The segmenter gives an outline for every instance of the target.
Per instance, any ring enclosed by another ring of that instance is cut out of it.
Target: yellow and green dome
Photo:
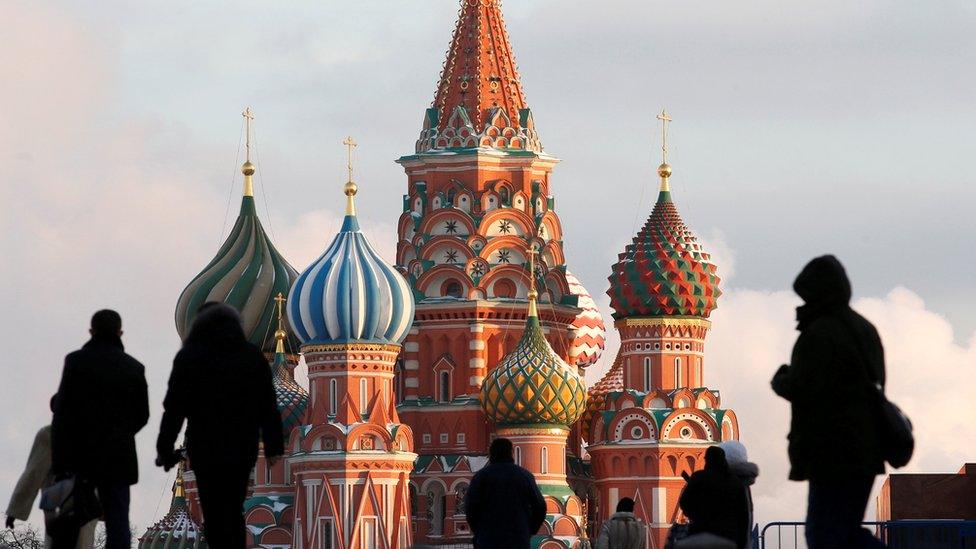
[[[535,311],[535,302],[530,298],[530,308],[525,331],[517,347],[502,360],[486,377],[481,388],[481,405],[488,419],[497,425],[571,425],[576,422],[585,410],[586,390],[582,377],[553,350],[545,338]]]

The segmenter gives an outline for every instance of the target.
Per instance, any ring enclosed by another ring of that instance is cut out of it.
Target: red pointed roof
[[[499,0],[461,0],[459,16],[431,108],[427,112],[421,137],[417,145],[417,153],[438,149],[487,147],[541,152],[541,145],[535,132],[531,114],[526,103],[512,49],[502,15]]]
[[[439,129],[444,128],[450,115],[456,106],[464,106],[476,130],[480,132],[484,127],[488,109],[498,107],[503,108],[513,122],[519,120],[520,109],[527,108],[512,50],[498,0],[463,0],[454,34],[432,107],[439,109]]]

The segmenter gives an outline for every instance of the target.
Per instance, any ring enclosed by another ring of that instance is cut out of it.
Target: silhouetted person
[[[51,437],[51,425],[46,425],[39,430],[35,436],[26,465],[11,495],[6,512],[5,526],[9,529],[14,529],[16,520],[24,521],[28,519],[39,492],[53,483]],[[81,528],[80,533],[77,537],[76,549],[89,549],[93,547],[95,528],[98,520],[92,520]],[[53,539],[46,532],[45,539],[45,547],[49,549],[53,546]],[[51,398],[51,410],[54,411],[55,397]]]
[[[724,451],[730,472],[738,478],[744,486],[748,507],[747,527],[750,532],[750,539],[747,548],[752,546],[752,532],[754,524],[754,508],[751,489],[759,473],[758,467],[755,463],[749,462],[746,448],[740,441],[730,440],[718,445]]]
[[[168,387],[157,445],[157,463],[169,469],[180,460],[173,447],[185,420],[187,424],[185,440],[189,461],[195,476],[204,519],[204,528],[208,545],[216,549],[245,547],[245,526],[242,512],[250,475],[257,459],[259,440],[263,441],[265,455],[273,465],[283,453],[283,430],[273,385],[271,370],[261,350],[247,341],[237,312],[225,304],[207,303],[201,308],[181,349],[175,357]]]
[[[635,517],[634,512],[635,503],[633,499],[625,497],[620,500],[616,507],[616,511],[602,526],[596,542],[596,549],[645,549],[647,545],[647,532],[645,524]]]
[[[860,526],[875,476],[885,472],[873,384],[884,386],[885,376],[883,348],[877,332],[871,323],[850,308],[851,287],[843,266],[835,257],[828,255],[816,258],[806,265],[792,286],[805,303],[796,309],[799,335],[792,352],[791,364],[781,366],[772,380],[773,391],[791,402],[792,417],[789,438],[790,480],[810,480],[805,534],[810,549],[884,546]]]
[[[704,469],[692,473],[679,499],[679,506],[690,521],[689,534],[709,533],[733,541],[739,549],[745,549],[749,536],[748,504],[745,487],[739,479],[731,473],[723,450],[716,446],[711,446],[706,450]]]
[[[537,533],[545,518],[546,512],[545,502],[532,473],[514,463],[512,442],[504,438],[497,438],[489,445],[489,463],[476,473],[472,479],[465,500],[466,518],[474,535],[474,549],[528,549],[530,538]]]
[[[102,506],[107,549],[129,548],[131,537],[129,522],[130,486],[138,482],[138,466],[135,437],[149,419],[148,393],[144,366],[124,352],[122,341],[122,319],[116,311],[102,309],[92,316],[90,329],[91,339],[79,350],[67,355],[54,409],[52,428],[52,466],[55,476],[73,474],[94,483]],[[75,547],[75,540],[54,535],[55,547]]]

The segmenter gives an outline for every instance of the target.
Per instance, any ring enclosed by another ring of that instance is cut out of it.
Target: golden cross
[[[668,123],[672,121],[672,118],[667,114],[666,110],[662,110],[660,114],[655,117],[662,122],[662,143],[663,163],[667,163],[667,156],[668,152],[667,145],[667,133]]]
[[[530,290],[534,292],[535,290],[536,277],[535,270],[535,259],[537,254],[539,253],[535,246],[530,244],[526,251],[529,256],[530,270]]]
[[[245,111],[242,114],[245,120],[246,130],[246,161],[250,162],[250,146],[251,130],[250,128],[251,122],[254,118],[253,112],[251,111],[250,107],[246,107]]]
[[[349,136],[341,142],[347,147],[347,161],[348,181],[351,182],[353,181],[353,169],[352,160],[353,148],[359,144],[350,136]]]
[[[286,300],[282,293],[280,291],[274,299],[277,305],[277,312],[278,326],[279,330],[282,330],[283,305]]]

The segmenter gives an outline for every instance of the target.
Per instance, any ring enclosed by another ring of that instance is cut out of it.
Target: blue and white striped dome
[[[293,284],[288,297],[287,310],[288,319],[294,331],[303,344],[329,344],[354,342],[399,343],[405,338],[412,324],[414,312],[414,299],[409,285],[399,272],[383,261],[360,230],[352,198],[356,190],[354,185],[347,185],[348,205],[342,228],[324,254],[304,271]]]

